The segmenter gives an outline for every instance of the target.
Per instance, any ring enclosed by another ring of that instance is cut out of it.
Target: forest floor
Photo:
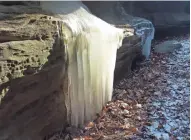
[[[185,140],[190,139],[190,67],[190,42],[189,35],[176,38],[168,38],[164,40],[174,39],[182,43],[183,47],[180,49],[168,54],[161,54],[151,53],[151,61],[148,63],[143,63],[130,75],[121,80],[119,84],[115,86],[113,94],[113,100],[106,105],[95,121],[90,122],[81,129],[67,128],[66,131],[53,136],[48,140],[65,140],[69,139],[82,140],[115,140],[151,140]],[[165,41],[161,40],[159,41],[155,41],[153,45]]]

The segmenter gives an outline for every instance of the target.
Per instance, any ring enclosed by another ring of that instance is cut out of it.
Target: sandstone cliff
[[[46,135],[63,128],[67,125],[67,112],[65,100],[65,96],[68,92],[68,63],[66,57],[66,46],[63,39],[62,22],[56,17],[41,10],[38,4],[32,5],[5,5],[1,4],[0,7],[0,60],[0,123],[0,139],[5,140],[15,140],[19,139],[22,140],[31,139],[40,140]],[[140,38],[134,35],[134,30],[129,26],[120,26],[120,28],[126,29],[125,36],[122,47],[118,52],[115,71],[115,76],[117,80],[121,75],[122,71],[131,70],[131,64],[137,56],[141,55]]]
[[[0,79],[1,77],[0,86],[1,93],[0,100],[1,101],[0,108],[0,140],[8,139],[12,140],[17,139],[23,140],[30,139],[40,139],[46,135],[61,128],[66,125],[66,110],[63,92],[64,84],[63,79],[66,79],[66,70],[64,57],[64,45],[61,40],[61,33],[58,27],[62,25],[61,24],[45,14],[42,13],[38,7],[31,8],[27,6],[23,6],[19,5],[9,6],[0,5],[1,18],[0,25],[0,49],[1,53],[0,64]]]

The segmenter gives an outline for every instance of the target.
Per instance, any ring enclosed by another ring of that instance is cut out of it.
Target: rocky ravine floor
[[[69,127],[63,132],[62,131],[50,137],[48,140],[65,140],[69,139],[82,140],[102,139],[107,140],[126,140],[130,139],[137,140],[147,139],[148,140],[152,139],[157,140],[183,140],[190,139],[190,87],[190,73],[189,75],[190,67],[190,45],[189,36],[183,37],[173,38],[182,43],[183,47],[170,54],[151,54],[151,59],[150,63],[141,64],[139,68],[132,73],[132,75],[125,78],[115,87],[114,91],[113,100],[107,104],[94,122],[90,122],[81,129],[76,129]]]

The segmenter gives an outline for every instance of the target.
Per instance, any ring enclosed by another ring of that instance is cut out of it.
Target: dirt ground
[[[70,139],[79,140],[120,140],[154,140],[183,140],[190,139],[190,72],[190,44],[189,35],[186,36],[174,38],[184,46],[181,49],[169,54],[157,54],[152,52],[150,61],[148,62],[141,63],[137,69],[130,75],[121,80],[119,84],[115,86],[113,94],[113,100],[106,105],[95,121],[90,122],[80,129],[77,129],[69,127],[65,130],[61,131],[49,138],[49,140],[66,140]],[[162,42],[163,40],[155,41],[153,45]],[[166,38],[165,40],[170,40],[171,38]]]

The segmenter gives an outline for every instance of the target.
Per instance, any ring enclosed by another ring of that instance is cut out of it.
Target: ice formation
[[[68,2],[64,1],[60,2],[45,2],[41,1],[41,7],[45,10],[50,11],[60,17],[63,22],[63,31],[65,43],[67,50],[69,61],[68,71],[69,85],[69,93],[66,99],[68,115],[68,119],[72,126],[79,126],[92,119],[100,112],[104,104],[110,100],[112,96],[113,82],[113,77],[115,65],[117,49],[122,45],[123,34],[123,30],[114,27],[102,20],[91,14],[85,6],[79,1],[76,2],[72,1]]]
[[[119,13],[121,13],[123,22],[125,22],[133,26],[135,30],[135,34],[139,36],[140,37],[141,37],[142,54],[147,58],[145,59],[149,59],[151,48],[151,43],[154,38],[155,30],[155,29],[151,21],[141,18],[137,17],[134,17],[126,13],[126,12],[122,5],[118,2],[117,5],[117,9]]]
[[[140,37],[141,37],[142,54],[147,58],[145,59],[149,59],[151,48],[151,43],[154,38],[155,30],[155,29],[151,21],[141,18],[132,16],[126,13],[125,9],[123,7],[120,2],[117,2],[116,9],[119,14],[124,24],[126,21],[126,23],[131,25],[135,30],[135,34],[139,36]]]
[[[142,53],[146,58],[147,59],[149,59],[151,48],[151,43],[154,38],[155,29],[152,23],[151,22],[146,20],[146,24],[144,24],[145,26],[140,26],[142,28],[136,28],[139,27],[139,25],[138,24],[142,24],[144,23],[142,22],[141,22],[137,24],[134,25],[134,26],[136,30],[135,34],[136,32],[136,36],[137,35],[141,37]]]
[[[143,18],[135,17],[131,15],[127,14],[125,10],[119,1],[117,3],[117,1],[115,2],[102,2],[104,3],[97,5],[99,6],[99,10],[93,8],[93,10],[95,13],[97,15],[102,19],[112,24],[117,25],[123,25],[128,24],[135,28],[135,34],[139,36],[142,40],[141,44],[142,48],[142,54],[147,58],[145,59],[149,59],[151,48],[151,42],[154,37],[155,29],[151,21],[147,20]],[[107,8],[105,8],[106,6],[107,4]]]

